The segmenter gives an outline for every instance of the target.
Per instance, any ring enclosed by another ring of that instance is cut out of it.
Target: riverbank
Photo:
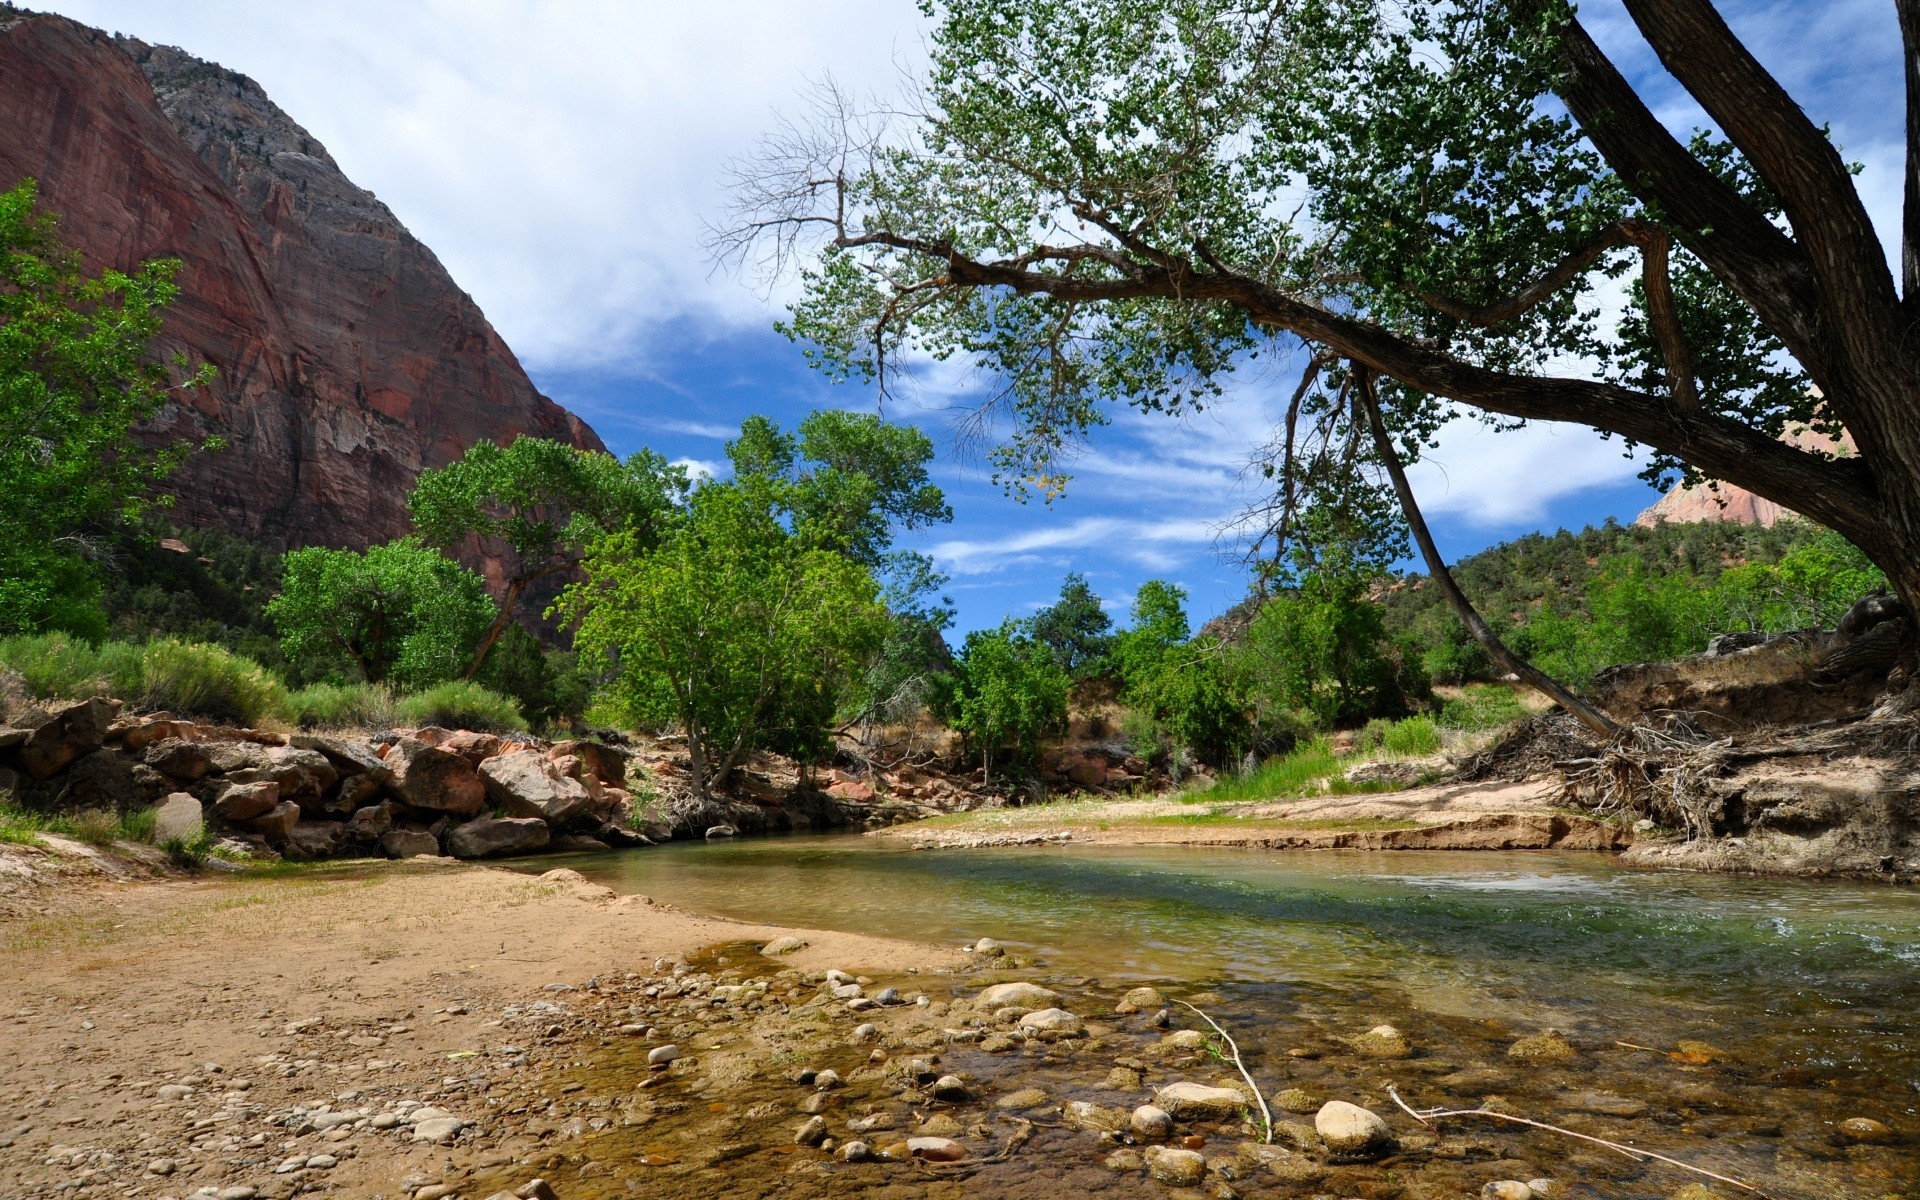
[[[1857,931],[1896,951],[1910,938],[1823,892],[1793,891],[1791,945],[1754,959],[1746,887],[1674,877],[1666,900],[1605,885],[1591,856],[1537,857],[1565,874],[1514,874],[1519,858],[1406,855],[1395,869],[1449,872],[1364,883],[1354,854],[1229,856],[1160,851],[911,853],[853,838],[739,841],[574,859],[582,869],[685,898],[686,872],[791,924],[919,933],[946,946],[710,918],[593,884],[569,868],[536,875],[447,862],[284,868],[278,874],[42,890],[37,913],[0,923],[0,971],[18,984],[0,1018],[0,1195],[288,1198],[301,1193],[398,1200],[490,1200],[542,1178],[561,1200],[832,1197],[1057,1198],[1063,1189],[1120,1198],[1460,1200],[1502,1182],[1551,1200],[1730,1200],[1731,1191],[1684,1192],[1690,1177],[1529,1129],[1476,1120],[1424,1126],[1394,1105],[1488,1107],[1672,1154],[1794,1200],[1874,1200],[1912,1194],[1918,1126],[1901,1084],[1911,1059],[1882,1026],[1912,984],[1824,944]],[[1217,1035],[1186,1001],[1231,1031],[1274,1114],[1274,1137]],[[958,952],[952,913],[1025,939]],[[1345,1144],[1329,1103],[1367,1108],[1364,1144]],[[1800,1008],[1777,1017],[1753,996],[1791,977]],[[820,895],[815,917],[795,910],[801,885]],[[877,925],[855,896],[902,919]],[[1140,942],[1166,950],[1142,973]]]
[[[610,989],[659,973],[715,944],[772,940],[795,931],[698,916],[589,884],[564,869],[539,877],[417,859],[415,865],[309,868],[269,876],[86,884],[82,867],[37,890],[0,925],[0,976],[10,981],[0,1020],[0,1194],[188,1196],[201,1193],[285,1198],[303,1190],[358,1196],[486,1195],[466,1183],[476,1171],[527,1180],[544,1170],[534,1124],[546,1081],[584,1051],[622,1036]],[[959,955],[945,949],[841,933],[805,931],[782,967],[902,973],[951,966]],[[419,1124],[379,1121],[408,1100],[440,1109],[462,1127],[441,1143],[418,1134]]]
[[[1622,824],[1555,807],[1550,782],[1536,780],[1516,783],[1441,784],[1394,791],[1331,793],[1278,801],[1208,802],[1204,795],[1172,794],[1141,799],[1101,797],[1014,808],[1006,807],[959,813],[872,831],[869,836],[896,839],[922,849],[951,849],[1051,843],[1120,846],[1198,846],[1304,850],[1546,850],[1620,852],[1634,845],[1634,832]]]

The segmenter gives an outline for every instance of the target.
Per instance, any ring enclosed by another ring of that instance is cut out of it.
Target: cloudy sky
[[[646,445],[699,463],[719,460],[722,441],[751,412],[793,423],[816,406],[871,407],[870,393],[822,384],[771,327],[780,302],[713,268],[701,248],[701,219],[719,214],[724,160],[749,150],[779,111],[796,111],[809,80],[828,73],[854,90],[888,90],[922,58],[923,21],[913,0],[338,0],[294,5],[242,0],[29,0],[94,25],[182,48],[252,76],[437,253],[483,307],[544,390],[588,418],[617,453]],[[952,576],[962,629],[994,624],[1046,601],[1067,569],[1083,570],[1109,602],[1123,606],[1142,580],[1161,576],[1186,585],[1202,618],[1241,596],[1246,578],[1217,543],[1221,527],[1250,497],[1239,475],[1249,449],[1266,440],[1284,378],[1254,376],[1215,410],[1185,421],[1120,414],[1079,462],[1069,496],[1051,506],[1010,501],[944,439],[952,411],[889,412],[924,424],[943,443],[939,474],[956,509],[956,522],[918,540]],[[1578,428],[1543,426],[1498,436],[1459,422],[1414,480],[1446,552],[1454,557],[1527,531],[1631,517],[1654,498],[1617,448]],[[1745,0],[1722,6],[1752,48],[1865,170],[1860,183],[1884,235],[1895,229],[1900,183],[1899,42],[1891,0]],[[1676,130],[1705,122],[1641,44],[1614,0],[1582,6],[1596,34]]]

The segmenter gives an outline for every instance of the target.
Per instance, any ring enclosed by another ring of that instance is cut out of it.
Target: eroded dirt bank
[[[869,835],[902,839],[917,846],[944,849],[1049,842],[1101,845],[1181,845],[1278,849],[1619,851],[1633,845],[1634,835],[1626,826],[1554,807],[1548,782],[1441,784],[1392,792],[1322,795],[1287,801],[1197,804],[1172,796],[1141,800],[1103,799],[977,811],[883,829]]]

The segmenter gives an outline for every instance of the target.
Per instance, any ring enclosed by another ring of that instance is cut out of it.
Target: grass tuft
[[[1490,684],[1478,684],[1467,687],[1456,697],[1447,701],[1439,714],[1437,723],[1442,727],[1467,731],[1478,731],[1501,727],[1526,716],[1528,711],[1511,688]]]
[[[161,639],[143,644],[124,642],[89,643],[59,634],[0,637],[0,665],[19,673],[29,693],[37,699],[80,699],[109,694],[138,708],[170,711],[181,715],[250,724],[284,713],[287,693],[277,678],[260,665],[216,645]]]
[[[395,706],[395,714],[402,723],[416,725],[435,725],[447,728],[495,732],[526,732],[528,725],[515,701],[469,681],[454,681],[436,685],[421,692],[401,698]]]
[[[391,693],[379,684],[330,684],[322,683],[291,693],[289,704],[290,717],[303,728],[349,728],[384,729],[395,724],[395,702]]]

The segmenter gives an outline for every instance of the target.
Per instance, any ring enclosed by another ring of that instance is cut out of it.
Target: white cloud
[[[692,457],[681,457],[671,461],[670,465],[684,469],[690,480],[696,482],[715,477],[722,471],[724,464]]]
[[[338,0],[324,4],[262,4],[254,0],[42,0],[44,6],[94,25],[182,48],[254,77],[283,108],[327,146],[350,177],[385,200],[475,297],[519,355],[533,367],[633,361],[669,348],[648,345],[648,326],[685,314],[721,324],[765,324],[770,309],[750,288],[712,271],[701,244],[702,218],[719,215],[723,161],[750,149],[777,109],[792,110],[808,79],[829,71],[856,91],[891,87],[900,62],[919,55],[921,21],[913,0],[712,0],[669,2],[482,0]]]
[[[956,539],[939,542],[927,549],[942,569],[959,576],[986,574],[1020,566],[1051,562],[1072,563],[1075,552],[1094,550],[1132,561],[1151,570],[1162,570],[1185,559],[1194,548],[1214,541],[1216,525],[1208,520],[1189,517],[1131,519],[1105,516],[1091,517],[986,539]]]

